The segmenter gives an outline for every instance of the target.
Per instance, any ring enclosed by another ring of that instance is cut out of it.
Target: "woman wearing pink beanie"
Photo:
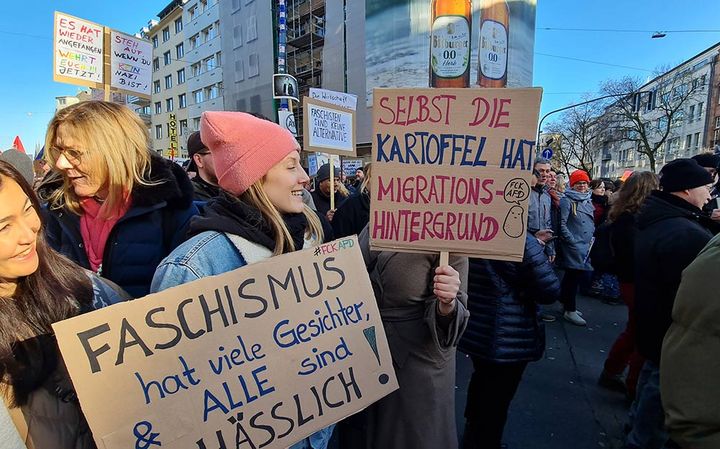
[[[205,277],[221,274],[277,255],[320,244],[332,238],[332,230],[326,220],[303,203],[303,184],[310,180],[300,163],[298,142],[290,133],[273,122],[240,112],[204,112],[201,119],[200,132],[202,141],[211,152],[221,193],[208,202],[202,215],[194,218],[190,225],[190,239],[175,249],[157,268],[150,288],[153,293]],[[334,430],[332,425],[293,445],[291,449],[325,449]]]

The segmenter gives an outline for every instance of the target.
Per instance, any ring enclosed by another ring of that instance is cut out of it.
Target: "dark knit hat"
[[[199,130],[191,134],[188,138],[187,143],[188,153],[191,158],[195,154],[207,148],[201,140],[200,134]]]
[[[34,177],[33,166],[33,161],[27,154],[14,148],[12,148],[5,151],[0,154],[0,159],[10,164],[26,179],[28,183],[32,185]]]
[[[695,188],[713,183],[714,180],[712,176],[707,170],[700,166],[696,160],[692,159],[681,158],[672,161],[666,164],[660,172],[660,186],[664,192],[677,192]]]
[[[330,165],[327,163],[321,166],[318,170],[316,176],[316,182],[319,183],[330,178]],[[334,176],[338,179],[340,172],[340,168],[336,166],[334,169]]]
[[[704,154],[699,154],[692,157],[691,159],[695,160],[701,167],[717,169],[720,164],[720,156],[712,153],[702,153]]]

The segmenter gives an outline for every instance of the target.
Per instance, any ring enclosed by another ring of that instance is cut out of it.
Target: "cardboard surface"
[[[370,232],[372,249],[419,252],[449,251],[455,254],[515,261],[522,260],[527,222],[531,172],[536,153],[535,140],[541,95],[541,88],[515,89],[376,89],[374,93]]]
[[[102,26],[55,10],[54,21],[53,54],[53,77],[54,81],[93,87],[102,87],[104,80],[103,76],[104,30]]]
[[[110,54],[111,87],[122,90],[130,94],[150,98],[151,94],[152,74],[152,45],[149,41],[112,30],[110,38],[111,45]]]
[[[329,103],[303,96],[304,119],[303,124],[303,137],[304,142],[303,151],[313,151],[344,156],[356,156],[355,140],[355,111]]]
[[[206,278],[133,301],[119,304],[55,324],[54,330],[81,404],[99,448],[118,449],[153,447],[161,442],[163,448],[236,447],[236,441],[247,441],[237,447],[285,448],[324,427],[362,409],[398,388],[383,327],[357,241],[355,237],[272,258],[222,275]]]

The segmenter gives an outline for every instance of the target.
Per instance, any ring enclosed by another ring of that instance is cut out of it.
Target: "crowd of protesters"
[[[575,326],[586,326],[594,318],[577,309],[577,294],[586,291],[627,306],[628,323],[612,346],[598,379],[601,386],[624,393],[632,400],[627,427],[627,449],[659,449],[674,444],[686,449],[720,447],[720,417],[715,380],[720,374],[715,355],[720,346],[717,294],[711,283],[719,268],[717,182],[718,156],[709,154],[667,162],[659,173],[635,172],[620,185],[578,169],[564,176],[543,158],[534,163],[524,255],[521,263],[451,256],[447,265],[440,264],[438,255],[370,251],[368,228],[372,187],[370,163],[347,181],[339,167],[319,166],[310,192],[310,178],[301,164],[298,141],[287,131],[261,116],[237,112],[204,112],[199,130],[188,138],[191,178],[183,168],[151,152],[148,132],[138,117],[125,107],[100,101],[88,101],[60,110],[49,124],[42,159],[34,167],[12,154],[0,162],[0,372],[3,399],[23,440],[34,448],[87,449],[96,447],[53,336],[51,324],[90,311],[357,233],[364,261],[382,317],[400,389],[363,410],[292,445],[293,449],[326,449],[332,442],[342,448],[500,449],[509,408],[529,363],[543,358],[545,347],[544,325],[559,318]],[[455,426],[455,362],[457,349],[470,356],[474,368],[470,381],[461,440]]]

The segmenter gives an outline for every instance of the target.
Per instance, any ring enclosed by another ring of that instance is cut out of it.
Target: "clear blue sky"
[[[650,39],[652,31],[720,29],[720,0],[695,0],[682,2],[665,0],[620,0],[598,1],[566,0],[538,0],[535,50],[534,85],[544,87],[543,113],[578,101],[584,93],[595,94],[601,81],[626,75],[649,77],[654,69],[661,65],[678,63],[720,41],[720,32],[706,33],[668,33],[664,39]],[[0,149],[9,148],[15,135],[20,135],[28,151],[32,152],[36,143],[42,142],[45,128],[53,113],[55,96],[75,94],[80,87],[52,82],[52,46],[53,10],[58,10],[132,34],[154,17],[168,2],[164,0],[134,0],[116,1],[94,0],[27,0],[6,2],[0,21],[0,34],[6,53],[6,64],[0,75]],[[542,29],[547,28],[573,28],[649,30],[645,33],[547,31]],[[562,58],[573,58],[635,68],[624,68]]]

